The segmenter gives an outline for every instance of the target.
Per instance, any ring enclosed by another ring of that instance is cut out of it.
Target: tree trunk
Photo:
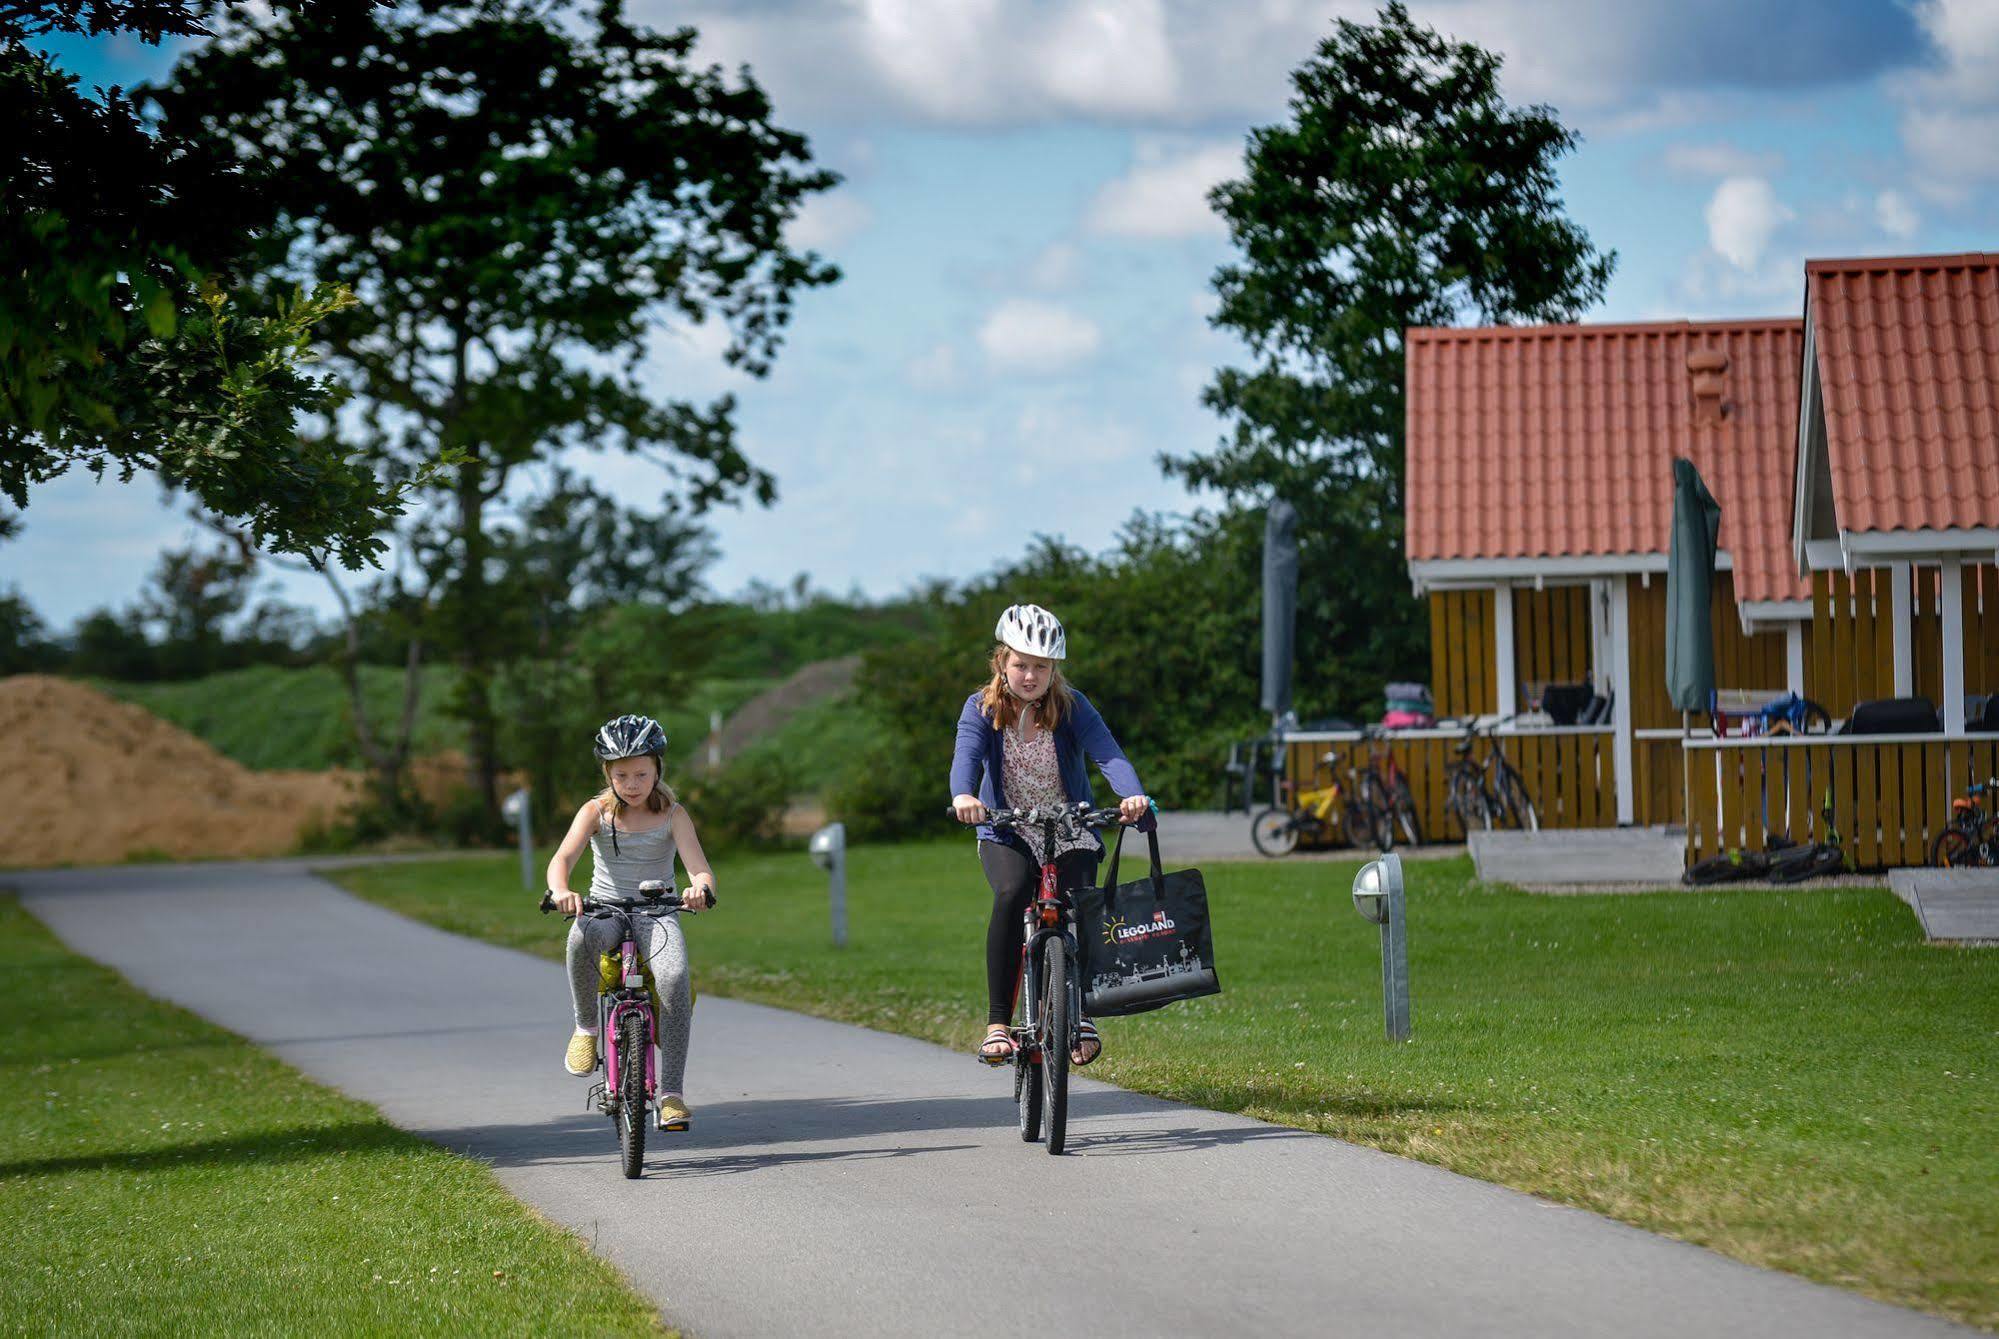
[[[460,468],[458,492],[460,536],[464,551],[457,606],[461,709],[468,731],[469,781],[486,814],[498,825],[496,728],[492,703],[492,659],[489,630],[492,622],[485,571],[490,545],[483,528],[483,510],[486,500],[484,465],[476,453]]]

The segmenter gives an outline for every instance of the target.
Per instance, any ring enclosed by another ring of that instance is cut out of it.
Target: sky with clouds
[[[709,584],[722,594],[807,572],[820,588],[888,595],[927,577],[965,578],[1018,554],[1036,532],[1101,549],[1134,509],[1184,511],[1200,502],[1160,476],[1155,456],[1207,448],[1223,428],[1197,401],[1213,369],[1240,356],[1233,339],[1208,327],[1210,276],[1232,253],[1204,192],[1238,171],[1245,133],[1283,117],[1289,74],[1340,17],[1367,17],[1374,5],[1283,0],[953,0],[744,0],[696,4],[630,0],[632,15],[660,26],[693,24],[709,60],[753,69],[786,123],[811,135],[816,156],[846,179],[799,218],[793,237],[839,262],[845,280],[802,299],[791,338],[770,378],[750,381],[722,366],[717,331],[663,328],[647,366],[662,395],[701,398],[735,390],[746,451],[779,480],[776,505],[714,514],[721,556]],[[1417,0],[1418,20],[1502,53],[1507,97],[1550,105],[1585,138],[1561,170],[1566,208],[1620,263],[1597,321],[1796,314],[1805,256],[1999,250],[1999,0]],[[51,625],[134,598],[158,551],[197,533],[150,485],[97,484],[80,475],[31,492],[22,538],[0,549],[0,584],[17,584]],[[170,57],[125,39],[64,45],[58,55],[90,83],[130,82],[159,72]],[[591,456],[575,462],[603,481],[655,498],[662,480],[634,461]],[[324,610],[328,598],[301,580],[286,595]]]

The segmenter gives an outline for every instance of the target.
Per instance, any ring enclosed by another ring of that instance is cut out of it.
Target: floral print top
[[[1007,729],[1003,754],[1003,778],[1007,805],[1016,808],[1065,805],[1069,802],[1061,781],[1053,732],[1042,728],[1028,741],[1015,729]],[[1044,836],[1040,830],[1024,826],[1015,830],[1026,842],[1037,864],[1044,864],[1069,850],[1098,850],[1098,843],[1089,832],[1058,838],[1054,853],[1043,850]]]

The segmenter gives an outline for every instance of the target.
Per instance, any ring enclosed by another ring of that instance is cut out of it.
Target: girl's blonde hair
[[[662,755],[657,754],[644,754],[655,763],[655,780],[653,788],[644,801],[645,810],[654,813],[667,812],[677,801],[677,795],[664,779]],[[613,822],[624,814],[628,806],[609,783],[610,769],[615,764],[629,759],[603,760],[600,765],[608,784],[596,798],[600,813]]]
[[[1010,729],[1017,720],[1024,704],[1007,688],[1004,671],[1006,658],[1011,648],[1001,643],[995,646],[989,658],[991,677],[981,694],[981,711],[998,730]],[[1072,707],[1071,691],[1063,675],[1060,662],[1051,662],[1049,686],[1041,698],[1036,699],[1042,710],[1041,728],[1053,731],[1059,727]]]

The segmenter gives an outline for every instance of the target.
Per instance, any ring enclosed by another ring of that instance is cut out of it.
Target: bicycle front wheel
[[[1039,1058],[1032,1043],[1032,1036],[1017,1033],[1015,1057],[1015,1093],[1019,1114],[1019,1131],[1023,1142],[1034,1142],[1040,1138],[1043,1100],[1042,1071]],[[1024,958],[1018,999],[1025,1002],[1031,999],[1034,983]]]
[[[1258,852],[1267,857],[1276,858],[1291,854],[1299,845],[1299,833],[1290,813],[1282,808],[1268,807],[1258,813],[1252,821],[1250,834],[1253,845]]]
[[[1047,1151],[1052,1155],[1062,1154],[1066,1142],[1067,1084],[1075,1021],[1066,942],[1056,935],[1044,941],[1044,968],[1042,976],[1043,1020],[1042,1075],[1044,1091],[1044,1117]]]
[[[621,1023],[618,1042],[620,1072],[618,1118],[618,1128],[623,1175],[629,1179],[638,1178],[642,1172],[647,1116],[645,1073],[649,1041],[644,1017],[636,1011],[626,1013]]]
[[[1406,778],[1398,777],[1393,788],[1393,821],[1400,831],[1401,838],[1412,845],[1422,845],[1423,837],[1412,792]]]

